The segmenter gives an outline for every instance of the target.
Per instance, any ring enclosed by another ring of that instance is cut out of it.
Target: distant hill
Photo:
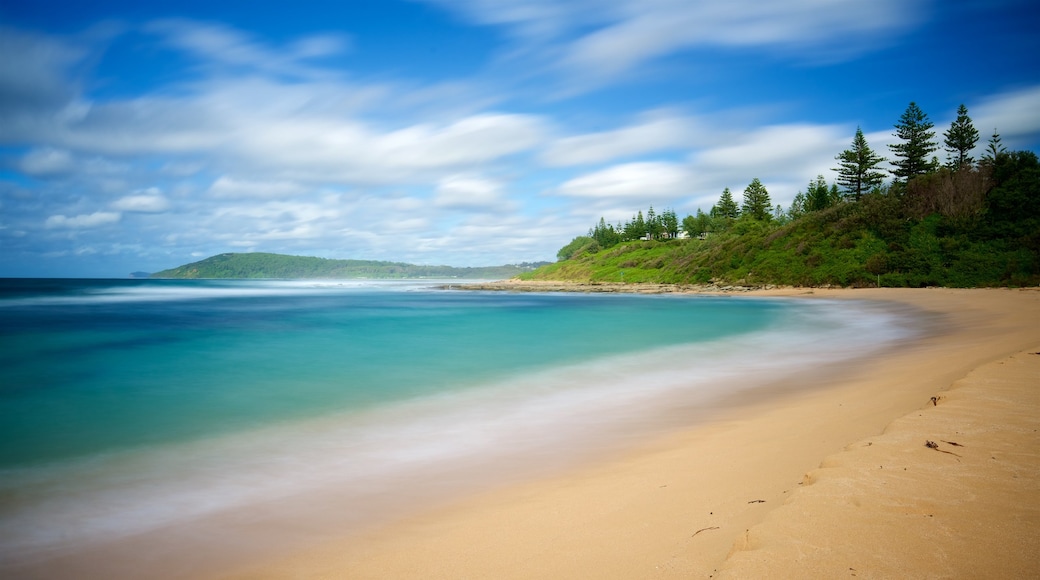
[[[430,266],[393,262],[357,260],[343,260],[264,253],[224,253],[196,262],[151,274],[150,278],[201,279],[256,279],[263,278],[286,279],[346,279],[369,278],[387,279],[438,278],[502,279],[516,276],[546,264],[545,262],[485,267],[470,267]]]

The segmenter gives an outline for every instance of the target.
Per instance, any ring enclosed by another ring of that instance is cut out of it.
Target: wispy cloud
[[[453,209],[495,209],[500,211],[512,206],[504,200],[501,183],[477,175],[455,174],[441,179],[437,186],[434,197],[434,203],[437,207]]]
[[[673,199],[689,193],[690,174],[684,166],[675,163],[657,162],[638,162],[618,165],[568,180],[559,187],[559,193],[568,196],[580,197],[624,199],[631,202],[640,202]]]
[[[45,227],[49,229],[58,228],[74,229],[89,228],[94,228],[116,223],[121,219],[121,214],[117,212],[95,212],[90,214],[83,214],[71,217],[63,215],[53,215],[48,218],[45,223]]]
[[[542,154],[543,161],[550,166],[561,166],[602,163],[626,157],[672,149],[688,148],[704,141],[706,130],[698,120],[679,114],[663,111],[654,111],[645,114],[634,124],[619,128],[601,132],[564,137],[556,140]]]
[[[980,146],[983,146],[994,130],[999,132],[1003,145],[1013,147],[1020,146],[1035,138],[1040,131],[1040,86],[1031,86],[990,96],[978,104],[970,107],[969,113],[981,135]],[[943,127],[943,132],[949,127]]]
[[[221,24],[182,19],[166,19],[151,22],[144,27],[144,31],[159,36],[169,47],[192,55],[207,66],[223,66],[290,76],[327,76],[330,69],[313,66],[306,61],[340,54],[348,50],[351,44],[350,38],[342,34],[310,35],[283,46],[271,46],[241,31]]]
[[[686,0],[642,0],[554,2],[542,1],[428,0],[480,24],[502,26],[514,32],[524,53],[538,55],[547,68],[556,69],[568,85],[588,87],[615,81],[654,59],[700,47],[729,48],[764,48],[802,60],[818,61],[823,53],[829,62],[839,61],[878,46],[880,40],[916,26],[922,19],[925,0],[882,0],[866,3],[850,0],[799,0],[768,4],[754,0],[731,0],[727,2],[690,2]]]
[[[153,187],[145,190],[138,191],[118,199],[111,204],[111,208],[123,212],[158,213],[166,211],[170,208],[170,202],[161,192],[158,188]]]

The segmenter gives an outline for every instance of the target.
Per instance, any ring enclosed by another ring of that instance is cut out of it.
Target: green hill
[[[510,278],[529,271],[545,263],[509,265],[489,267],[473,267],[427,266],[393,262],[356,260],[342,260],[263,253],[225,253],[192,263],[152,274],[151,278],[202,279],[253,279],[264,278],[287,279],[345,279],[368,278],[391,279],[422,278],[452,278],[497,279]]]
[[[986,168],[984,188],[957,185],[959,177],[978,177],[978,172],[944,172],[878,190],[857,200],[836,200],[832,206],[793,218],[767,216],[766,220],[747,215],[736,218],[713,218],[704,239],[686,239],[618,241],[600,236],[601,228],[576,238],[561,251],[561,261],[522,275],[520,279],[589,282],[645,282],[650,283],[820,286],[824,285],[925,287],[1031,286],[1040,284],[1040,164],[1032,152],[1002,154],[993,168]]]

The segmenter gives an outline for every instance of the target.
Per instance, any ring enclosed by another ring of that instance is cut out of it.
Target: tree
[[[638,240],[647,234],[647,227],[641,209],[629,224],[626,224],[625,233],[626,238],[630,240]]]
[[[608,248],[613,246],[621,241],[621,232],[613,226],[605,222],[604,218],[601,217],[598,224],[589,232],[589,237],[593,238],[602,248]]]
[[[878,155],[869,147],[861,129],[858,126],[851,147],[835,157],[839,162],[839,167],[831,170],[838,172],[837,182],[847,193],[851,198],[857,201],[872,188],[881,184],[885,177],[884,173],[875,168],[886,159]]]
[[[963,103],[958,108],[956,119],[952,122],[949,130],[944,133],[944,141],[949,161],[948,166],[954,170],[973,165],[974,160],[969,154],[978,141],[979,133],[974,127],[970,118],[967,114],[967,109]]]
[[[897,137],[903,142],[889,145],[897,159],[892,163],[895,167],[893,174],[898,178],[908,181],[915,177],[935,170],[934,161],[928,158],[938,147],[933,140],[935,133],[929,130],[934,126],[928,119],[927,115],[912,101],[895,126]]]
[[[815,181],[810,181],[805,195],[804,208],[805,212],[819,211],[835,205],[839,200],[839,194],[836,188],[828,186],[823,175],[818,175]]]
[[[679,224],[677,216],[673,210],[669,208],[662,212],[659,219],[664,232],[670,238],[675,238],[678,236],[679,228]]]
[[[1001,139],[995,128],[993,134],[990,139],[986,150],[982,158],[982,163],[992,166],[1000,156],[1006,154],[1006,148],[1001,143]]]
[[[717,217],[734,219],[739,216],[740,211],[728,187],[723,190],[719,201],[711,210],[711,217]]]
[[[698,208],[695,216],[688,215],[682,220],[683,228],[690,237],[698,237],[710,231],[711,229],[711,217]]]
[[[648,239],[655,239],[659,238],[663,230],[660,218],[656,213],[651,205],[647,213],[645,223],[646,230],[645,233]]]
[[[772,205],[767,190],[756,176],[744,191],[744,199],[740,214],[750,216],[754,219],[762,221],[768,221],[771,217]]]
[[[800,218],[806,213],[806,198],[803,192],[799,191],[795,196],[790,207],[787,212],[788,217],[793,220]]]

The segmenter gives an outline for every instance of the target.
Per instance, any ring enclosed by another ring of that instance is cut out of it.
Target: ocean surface
[[[869,356],[914,336],[905,313],[874,303],[728,297],[489,293],[446,290],[431,281],[0,280],[0,572],[60,573],[60,565],[130,578],[149,565],[150,576],[193,576],[215,563],[274,546],[301,545],[404,513],[436,500],[546,473],[709,418],[713,410],[798,379],[800,373]]]

